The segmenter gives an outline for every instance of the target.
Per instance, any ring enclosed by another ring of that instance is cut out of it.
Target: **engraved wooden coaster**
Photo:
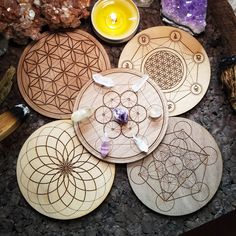
[[[205,128],[190,120],[182,118],[172,117],[169,121],[167,132],[162,142],[154,152],[139,162],[129,164],[127,168],[128,176],[132,188],[137,196],[146,206],[159,213],[167,215],[178,216],[188,214],[196,211],[208,203],[216,192],[221,181],[223,164],[220,151],[214,139]]]
[[[142,78],[143,74],[135,70],[119,69],[112,69],[101,73],[103,76],[111,78],[115,82],[115,86],[111,88],[107,88],[90,81],[82,88],[76,100],[74,111],[84,107],[92,107],[95,111],[92,117],[84,122],[78,123],[75,126],[76,133],[84,147],[95,156],[106,161],[114,163],[128,163],[139,160],[147,155],[141,152],[133,141],[133,135],[140,137],[149,145],[149,153],[155,149],[164,137],[167,128],[168,116],[168,111],[166,101],[159,87],[153,81],[149,79],[139,91],[135,93],[132,89],[132,85],[143,79]],[[129,113],[129,120],[127,124],[123,125],[118,124],[114,119],[112,110],[117,107],[126,108]],[[100,153],[101,143],[105,132],[108,136],[110,141],[110,151],[108,156],[103,159]],[[159,119],[151,119],[148,114],[153,106],[159,107],[163,114]]]
[[[91,35],[81,30],[76,30],[72,32],[51,34],[46,32],[39,41],[31,43],[24,51],[19,62],[17,74],[17,78],[20,91],[26,102],[35,110],[41,114],[56,119],[69,119],[73,110],[74,102],[80,89],[91,77],[92,73],[96,73],[110,68],[110,62],[107,53],[101,44]]]
[[[106,163],[99,160],[86,151],[79,141],[76,135],[71,121],[67,120],[62,120],[49,123],[36,130],[25,142],[20,152],[17,163],[17,179],[20,190],[27,202],[37,211],[46,216],[58,219],[74,219],[90,213],[102,203],[108,194],[112,186],[115,174],[115,165]]]
[[[160,86],[166,97],[168,105],[169,115],[174,116],[184,113],[191,109],[200,102],[207,90],[210,80],[210,65],[208,57],[204,49],[198,41],[192,36],[184,31],[176,28],[164,26],[160,26],[147,29],[139,33],[128,42],[122,52],[119,61],[119,67],[136,69],[147,74]]]

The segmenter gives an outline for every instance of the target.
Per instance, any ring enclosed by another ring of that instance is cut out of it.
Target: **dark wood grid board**
[[[110,68],[110,62],[106,51],[96,38],[84,31],[80,30],[75,30],[71,32],[53,33],[44,33],[39,40],[28,45],[24,51],[19,62],[17,73],[18,84],[21,93],[27,103],[35,110],[43,115],[56,119],[66,119],[70,118],[73,108],[75,99],[79,91],[82,87],[91,77],[93,73],[97,73]]]

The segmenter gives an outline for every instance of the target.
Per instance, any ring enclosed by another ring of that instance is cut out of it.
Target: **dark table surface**
[[[209,57],[211,66],[211,79],[208,91],[200,103],[190,111],[181,116],[195,121],[207,129],[214,137],[222,153],[224,166],[222,180],[219,189],[213,198],[208,204],[198,211],[189,215],[178,217],[165,216],[154,212],[141,203],[134,194],[129,184],[126,172],[126,165],[116,165],[116,174],[114,184],[106,200],[94,211],[86,216],[78,219],[67,221],[54,220],[41,215],[28,205],[19,191],[16,178],[16,164],[19,152],[27,137],[38,128],[53,120],[43,116],[32,110],[29,117],[15,132],[0,143],[0,235],[92,235],[163,235],[178,235],[234,210],[236,206],[236,117],[232,111],[219,79],[218,72],[218,64],[224,49],[221,34],[214,22],[214,18],[211,14],[211,5],[208,9],[206,29],[204,33],[196,37],[204,47]],[[140,9],[141,20],[138,32],[153,26],[164,25],[160,18],[160,6],[158,1],[154,1],[150,8]],[[0,77],[5,71],[11,64],[17,67],[19,59],[25,46],[10,42],[9,48],[6,54],[0,58]],[[25,103],[19,92],[15,76],[12,90],[0,108],[0,114],[16,104]],[[108,53],[113,68],[117,66],[119,57],[125,44],[113,45],[100,41]],[[90,18],[79,27],[95,36],[91,27]]]

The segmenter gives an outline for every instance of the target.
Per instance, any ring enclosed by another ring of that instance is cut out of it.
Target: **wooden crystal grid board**
[[[198,124],[190,120],[182,118],[172,117],[169,121],[167,132],[162,142],[154,152],[139,162],[129,164],[127,168],[128,176],[131,186],[138,198],[147,206],[153,210],[162,214],[175,216],[188,214],[198,210],[209,202],[217,190],[221,180],[222,174],[222,159],[220,151],[215,141],[208,131]]]
[[[134,37],[126,45],[121,54],[119,61],[119,67],[136,69],[147,74],[160,86],[166,97],[170,116],[175,116],[183,113],[191,109],[200,102],[206,92],[209,85],[210,77],[210,65],[208,57],[205,51],[199,42],[191,35],[179,29],[171,27],[161,26],[147,29],[141,32]]]
[[[46,216],[58,219],[70,219],[77,218],[89,213],[99,206],[104,200],[108,194],[112,186],[115,173],[115,166],[99,160],[86,151],[79,141],[75,133],[71,121],[56,121],[46,124],[37,130],[27,139],[22,148],[19,155],[17,165],[17,178],[19,187],[26,201],[36,210]]]
[[[102,45],[91,35],[81,30],[76,30],[72,32],[51,34],[46,32],[39,41],[31,43],[24,51],[21,57],[18,67],[17,76],[19,88],[22,95],[28,104],[36,111],[46,116],[57,119],[65,119],[70,118],[76,97],[81,88],[91,77],[92,73],[96,73],[110,68],[110,62],[107,54]]]
[[[87,150],[97,157],[101,159],[100,149],[104,133],[107,133],[110,141],[110,154],[103,160],[114,163],[127,163],[139,160],[147,155],[139,151],[132,138],[135,135],[144,139],[149,146],[149,153],[153,151],[156,148],[163,138],[167,128],[168,116],[168,110],[164,96],[157,85],[153,81],[149,79],[141,89],[136,93],[132,91],[132,85],[142,79],[143,74],[135,70],[119,69],[113,69],[100,73],[104,76],[113,79],[116,85],[110,89],[99,85],[91,81],[88,82],[81,90],[76,100],[74,111],[84,107],[92,107],[95,111],[92,117],[90,117],[87,121],[76,124],[75,129],[81,142]],[[117,107],[127,108],[129,115],[129,122],[125,125],[119,125],[114,119],[112,109]],[[149,112],[152,106],[158,106],[163,111],[163,116],[156,120],[150,119]]]

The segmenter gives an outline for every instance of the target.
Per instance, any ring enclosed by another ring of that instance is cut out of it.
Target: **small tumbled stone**
[[[205,29],[206,24],[205,17],[206,19],[207,5],[207,0],[163,0],[161,1],[162,9],[162,15],[164,16],[163,20],[172,24],[178,25],[187,29],[190,29],[194,34],[198,34],[204,31]]]

